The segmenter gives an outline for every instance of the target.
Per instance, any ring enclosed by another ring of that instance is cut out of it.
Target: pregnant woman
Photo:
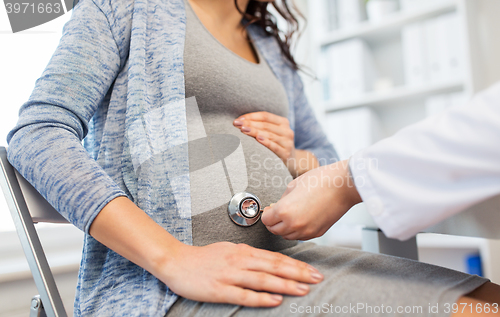
[[[338,248],[322,248],[309,243],[286,240],[267,231],[260,221],[249,227],[237,226],[228,216],[227,207],[232,195],[240,191],[251,192],[260,198],[262,207],[278,200],[293,176],[337,159],[333,148],[326,139],[307,104],[287,38],[278,35],[275,21],[267,10],[268,3],[251,0],[82,0],[75,8],[58,47],[27,103],[22,107],[18,124],[9,135],[9,160],[61,214],[86,233],[74,310],[74,316],[165,316],[284,315],[326,303],[332,307],[343,307],[360,303],[373,306],[422,306],[451,304],[488,281],[481,278],[411,261]],[[277,10],[293,28],[295,20],[283,1]],[[449,315],[442,309],[438,315]],[[352,315],[365,315],[362,310]]]

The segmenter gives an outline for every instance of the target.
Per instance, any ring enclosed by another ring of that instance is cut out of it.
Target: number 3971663
[[[498,303],[492,303],[494,304],[486,303],[469,304],[463,303],[459,304],[455,303],[451,304],[447,303],[444,306],[445,313],[473,313],[498,314],[499,310],[499,306]]]
[[[13,3],[7,2],[9,3],[5,3],[7,13],[10,14],[12,13],[17,14],[29,14],[27,13],[36,14],[49,14],[53,13],[57,14],[62,12],[62,7],[60,2],[48,3],[32,3],[28,2],[22,3]]]

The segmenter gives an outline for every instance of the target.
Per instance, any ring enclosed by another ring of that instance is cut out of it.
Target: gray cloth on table
[[[230,241],[236,243],[244,243],[257,247],[280,252],[313,265],[325,275],[325,280],[319,284],[311,286],[311,292],[305,297],[285,296],[282,304],[275,308],[248,308],[234,305],[205,303],[179,298],[166,315],[170,317],[185,316],[260,316],[311,315],[325,313],[354,316],[399,315],[446,316],[446,304],[453,304],[458,298],[485,283],[485,279],[414,261],[342,248],[323,247],[310,243],[299,243],[285,240],[268,232],[261,222],[246,228],[235,226],[227,216],[227,203],[200,214],[193,210],[193,245],[205,245],[220,241]],[[244,135],[232,125],[233,120],[243,114],[255,111],[267,111],[286,117],[288,105],[284,90],[257,50],[259,64],[254,64],[238,56],[226,48],[213,37],[198,19],[191,7],[187,4],[187,27],[184,57],[185,63],[186,97],[196,97],[206,134],[232,134],[240,138],[245,158],[249,182],[246,190],[256,194],[267,205],[278,200],[284,191],[290,176],[286,168],[274,154],[251,137]],[[198,204],[210,204],[211,196],[195,197],[199,191],[192,180],[191,192]],[[213,193],[225,188],[228,179],[221,182],[205,182],[201,186],[209,187]],[[428,311],[437,304],[439,309],[437,314]],[[405,313],[404,309],[422,309],[417,312]],[[216,179],[218,175],[207,175],[207,179]],[[399,307],[403,308],[403,314],[396,313]],[[190,157],[190,162],[197,158]]]

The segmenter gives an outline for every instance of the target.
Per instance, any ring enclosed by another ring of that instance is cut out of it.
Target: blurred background
[[[447,108],[465,106],[473,94],[500,80],[500,43],[495,32],[500,29],[500,0],[296,0],[295,4],[308,20],[296,49],[296,56],[303,69],[302,75],[309,100],[326,133],[342,159],[346,159],[355,152],[393,134],[408,125],[440,112]],[[6,146],[6,134],[16,124],[19,107],[28,99],[36,80],[42,73],[58,43],[64,23],[70,18],[70,13],[34,28],[18,33],[12,33],[4,6],[0,6],[0,105],[0,146]],[[419,234],[418,239],[420,261],[436,264],[465,272],[482,275],[500,284],[500,241],[429,234]],[[37,293],[2,194],[0,198],[0,316],[25,316],[28,312],[31,297]],[[71,312],[81,251],[82,233],[69,225],[38,225],[37,229],[54,273],[67,311]],[[361,225],[371,220],[360,203],[323,237],[316,239],[316,243],[361,249]]]
[[[9,22],[5,6],[0,4],[0,142],[0,146],[7,146],[6,135],[16,125],[19,107],[28,99],[34,87],[35,82],[42,73],[49,61],[60,39],[63,26],[70,17],[70,13],[65,14],[56,19],[36,27],[13,34]],[[0,316],[7,317],[28,316],[31,299],[34,295],[38,294],[9,212],[2,193],[0,197]],[[66,310],[72,315],[78,268],[81,258],[83,235],[79,230],[70,225],[58,225],[40,224],[36,227],[47,256],[61,294]]]
[[[307,18],[308,24],[297,51],[300,60],[312,70],[315,77],[303,75],[309,99],[330,140],[336,148],[341,159],[346,159],[359,150],[395,133],[404,127],[452,107],[464,107],[475,93],[500,80],[500,44],[495,33],[500,26],[497,16],[500,11],[500,1],[489,0],[306,0],[297,2]],[[485,276],[500,283],[500,241],[435,234],[418,234],[417,239],[420,261],[439,265],[469,273]],[[361,203],[347,213],[328,233],[318,239],[316,243],[361,248],[361,228],[372,220]]]

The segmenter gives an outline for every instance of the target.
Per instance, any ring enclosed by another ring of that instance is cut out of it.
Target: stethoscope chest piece
[[[246,192],[241,192],[234,195],[231,199],[228,205],[228,210],[229,216],[233,222],[240,226],[250,226],[256,223],[260,219],[261,213],[261,203],[258,197],[250,193]]]

